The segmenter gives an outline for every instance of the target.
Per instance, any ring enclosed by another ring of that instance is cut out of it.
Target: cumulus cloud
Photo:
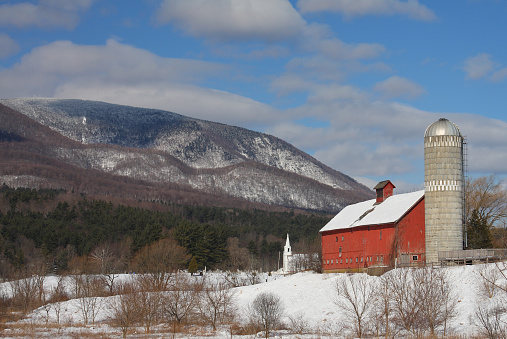
[[[422,161],[424,152],[423,139],[426,128],[441,117],[445,117],[457,124],[463,134],[467,137],[468,147],[468,167],[471,173],[483,173],[494,172],[507,175],[507,123],[473,114],[425,112],[400,103],[371,102],[367,98],[345,101],[338,99],[327,102],[312,102],[296,108],[289,113],[291,117],[311,116],[320,121],[330,122],[328,126],[318,126],[314,127],[293,122],[282,122],[271,126],[268,132],[288,141],[297,147],[308,150],[314,150],[313,155],[322,162],[342,172],[356,176],[386,178],[410,173],[419,175],[419,182],[423,183],[424,175]],[[415,189],[406,183],[401,183],[406,190]]]
[[[194,84],[211,77],[217,77],[228,73],[228,67],[217,63],[192,60],[163,58],[144,50],[120,43],[114,40],[108,40],[104,46],[87,46],[77,45],[67,41],[59,41],[37,48],[22,58],[21,62],[9,69],[0,71],[0,91],[4,97],[35,96],[90,99],[144,107],[164,109],[199,118],[243,126],[251,123],[260,125],[282,118],[280,112],[266,105],[251,99],[230,93],[211,89],[202,88]]]
[[[76,81],[63,84],[55,89],[55,97],[62,98],[77,98],[102,101],[139,107],[163,109],[196,118],[218,122],[231,125],[255,127],[261,127],[269,123],[283,119],[281,112],[267,105],[245,97],[227,92],[204,88],[188,84],[156,82],[139,85],[115,83],[100,81]]]
[[[475,80],[483,78],[490,74],[495,67],[495,63],[491,60],[492,56],[485,53],[481,53],[467,59],[464,64],[463,69],[467,75],[467,78]]]
[[[12,26],[20,28],[24,28],[33,27],[50,29],[51,28],[63,27],[69,29],[73,29],[79,21],[79,16],[82,12],[87,10],[95,0],[41,0],[36,4],[25,2],[19,2],[15,4],[8,4],[0,5],[0,26]]]
[[[187,34],[216,41],[233,41],[256,40],[271,42],[283,41],[297,38],[302,32],[306,23],[287,0],[216,0],[212,1],[202,0],[164,0],[161,5],[156,15],[156,19],[160,24],[173,23]]]
[[[0,59],[3,59],[15,54],[19,51],[19,47],[17,43],[6,34],[0,33]]]
[[[414,82],[402,77],[397,76],[393,76],[383,81],[378,83],[374,87],[374,91],[381,93],[384,98],[392,99],[393,98],[398,98],[398,97],[411,99],[416,98],[425,92],[421,86]]]
[[[339,12],[348,17],[371,15],[402,15],[416,20],[427,21],[435,20],[436,16],[432,10],[421,4],[416,0],[409,0],[405,1],[395,0],[298,0],[298,6],[302,13],[329,11]]]
[[[377,57],[385,51],[385,47],[383,45],[375,43],[368,43],[348,44],[336,38],[310,38],[306,40],[304,46],[306,50],[316,51],[327,57],[337,59],[369,59]]]
[[[338,101],[342,101],[363,102],[367,100],[369,96],[366,92],[356,87],[349,85],[330,84],[328,85],[322,85],[316,86],[314,92],[308,98],[307,103],[311,104],[315,103],[316,104],[330,103]]]
[[[505,67],[495,72],[491,75],[491,80],[494,82],[500,82],[506,79],[507,77],[507,67]]]
[[[21,62],[15,65],[11,69],[3,70],[0,74],[0,90],[8,96],[17,95],[51,95],[55,88],[63,83],[74,81],[78,79],[101,79],[105,81],[132,84],[141,84],[146,82],[163,81],[191,82],[200,80],[210,75],[223,71],[226,67],[217,63],[180,59],[162,58],[147,51],[123,44],[111,39],[103,46],[94,45],[86,46],[74,44],[68,41],[58,41],[35,49],[22,57]]]

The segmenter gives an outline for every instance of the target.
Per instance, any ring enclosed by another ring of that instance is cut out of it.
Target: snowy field
[[[284,276],[275,274],[270,276],[262,275],[260,284],[234,288],[239,317],[238,323],[246,322],[246,311],[256,296],[262,292],[272,292],[281,298],[285,309],[283,322],[289,324],[293,318],[305,322],[307,334],[294,334],[287,330],[274,332],[272,337],[287,338],[326,338],[345,337],[345,333],[341,329],[346,318],[335,303],[337,299],[336,282],[344,274],[320,274],[305,272],[292,275]],[[42,307],[31,312],[23,319],[14,324],[8,324],[7,328],[0,332],[0,336],[8,338],[18,337],[22,332],[26,337],[49,338],[80,338],[95,333],[101,338],[121,338],[121,331],[107,324],[110,316],[107,299],[115,297],[108,297],[103,300],[102,306],[96,317],[94,325],[84,325],[78,299],[73,299],[61,303],[60,323],[64,326],[56,326],[55,310],[47,310]],[[457,316],[450,321],[447,333],[462,337],[471,337],[479,331],[479,327],[473,319],[478,306],[491,305],[504,302],[506,293],[501,291],[491,298],[483,295],[483,279],[479,274],[485,267],[494,268],[494,264],[486,265],[461,266],[445,268],[457,303]],[[176,334],[177,338],[191,337],[200,338],[252,338],[256,335],[231,336],[228,326],[224,326],[214,332],[209,328],[194,329],[194,334]],[[128,338],[168,337],[167,331],[163,334],[157,334],[158,329],[168,325],[159,325],[154,327],[153,334],[145,335],[143,327],[132,333]],[[57,277],[51,276],[44,281],[46,288],[50,288],[57,283]],[[7,283],[0,284],[1,293],[10,294],[11,285]],[[222,276],[217,273],[207,273],[209,279],[218,279]],[[132,278],[130,275],[120,275],[119,280],[125,281]],[[505,287],[506,280],[499,275],[498,280]],[[368,276],[369,281],[379,280],[379,277]],[[202,279],[202,277],[193,277],[193,279]]]

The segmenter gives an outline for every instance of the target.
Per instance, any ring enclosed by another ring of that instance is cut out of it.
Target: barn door
[[[401,254],[400,263],[401,264],[406,264],[406,265],[410,264],[410,255],[408,254]]]

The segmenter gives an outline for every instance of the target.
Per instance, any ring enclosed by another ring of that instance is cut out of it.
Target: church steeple
[[[286,243],[284,247],[283,260],[283,274],[287,274],[291,272],[291,270],[290,265],[291,267],[290,261],[292,257],[292,250],[290,244],[289,237],[288,233],[287,236]]]
[[[292,254],[289,238],[289,234],[287,234],[286,243],[284,247],[284,253],[288,253]]]

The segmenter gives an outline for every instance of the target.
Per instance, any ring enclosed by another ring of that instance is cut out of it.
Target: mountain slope
[[[1,99],[3,120],[20,112],[25,116],[20,125],[5,125],[0,132],[0,142],[22,144],[28,140],[38,145],[35,152],[65,165],[158,185],[170,183],[199,190],[208,194],[223,195],[261,203],[291,207],[335,212],[350,203],[371,197],[371,191],[351,178],[322,164],[312,157],[280,139],[269,135],[231,126],[191,118],[170,112],[80,100],[34,99]]]

